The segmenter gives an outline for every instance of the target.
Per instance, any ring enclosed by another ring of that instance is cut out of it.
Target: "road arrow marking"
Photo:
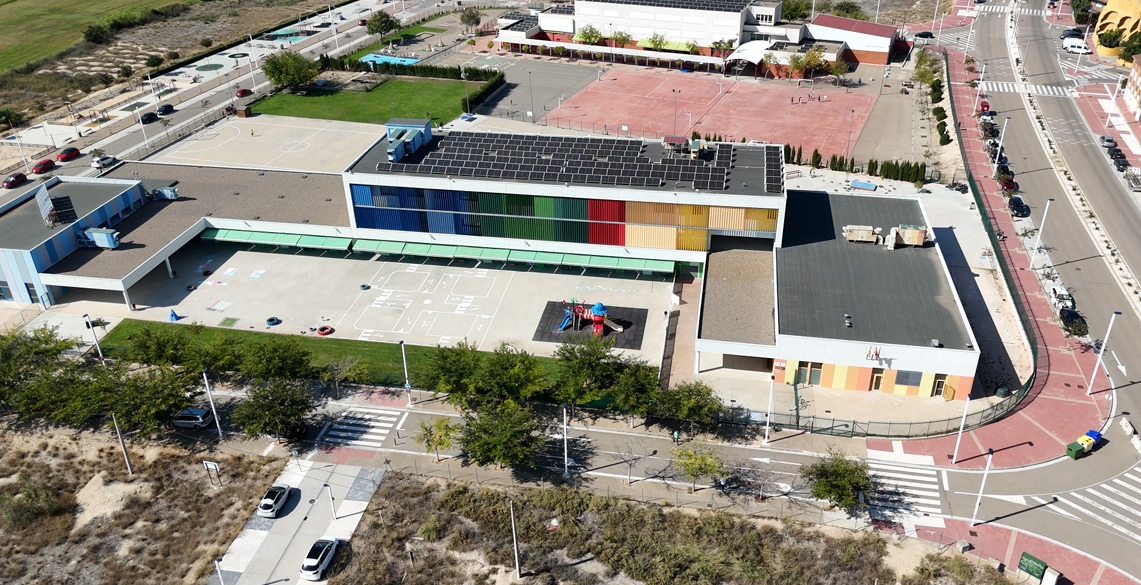
[[[1117,362],[1117,366],[1120,371],[1121,371],[1123,375],[1127,375],[1126,370],[1126,369],[1120,362],[1114,351],[1111,350],[1111,354],[1116,362]]]

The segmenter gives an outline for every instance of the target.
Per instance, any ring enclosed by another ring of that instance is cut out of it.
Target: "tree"
[[[630,34],[624,31],[617,31],[612,33],[611,40],[614,47],[619,48],[624,48],[633,40]]]
[[[823,47],[820,45],[815,45],[802,57],[802,66],[807,75],[828,67],[828,63],[823,54]]]
[[[657,403],[653,407],[653,413],[662,416],[674,416],[690,423],[691,431],[694,425],[712,423],[725,407],[712,388],[699,381],[691,381],[677,384],[672,388],[660,393]]]
[[[467,7],[460,12],[459,17],[462,24],[468,29],[477,28],[482,21],[482,14],[476,7]]]
[[[839,59],[838,59],[830,66],[829,73],[835,77],[834,85],[838,85],[843,76],[849,72],[847,63]]]
[[[322,380],[334,382],[334,398],[340,398],[340,385],[345,382],[352,383],[363,383],[368,381],[370,377],[368,365],[357,356],[353,355],[347,355],[338,360],[329,364],[321,374]]]
[[[1098,37],[1099,44],[1107,48],[1115,48],[1120,46],[1125,31],[1121,29],[1114,29],[1109,31],[1101,33]]]
[[[0,124],[2,124],[9,127],[9,129],[14,129],[17,125],[21,124],[25,117],[23,113],[16,111],[9,107],[0,107]]]
[[[119,387],[111,388],[103,397],[100,414],[115,413],[122,429],[137,432],[145,436],[153,434],[164,428],[176,414],[191,405],[193,398],[201,393],[196,375],[186,370],[163,366],[129,373],[119,378]]]
[[[557,371],[555,387],[555,397],[561,402],[576,405],[582,405],[600,399],[611,386],[618,372],[619,361],[613,350],[614,344],[613,339],[583,335],[571,335],[564,338],[556,350],[554,357],[557,363]]]
[[[428,451],[435,451],[437,463],[441,460],[439,449],[449,449],[454,445],[456,434],[464,427],[450,424],[446,418],[437,418],[432,422],[420,421],[420,434],[415,438],[416,442]]]
[[[699,54],[699,46],[695,41],[691,40],[686,43],[686,48],[688,53],[693,54]]]
[[[137,332],[130,334],[127,338],[129,359],[141,364],[158,365],[170,365],[180,363],[182,354],[189,342],[188,336],[183,328],[149,323],[143,325]]]
[[[305,418],[316,408],[316,402],[305,382],[278,378],[263,384],[258,384],[247,390],[247,396],[236,404],[232,417],[234,423],[241,427],[244,434],[251,438],[269,435],[279,438],[291,428],[304,422]]]
[[[92,44],[105,44],[111,41],[114,37],[114,33],[107,27],[102,25],[91,25],[84,29],[83,36],[85,41]]]
[[[811,0],[787,0],[782,3],[781,14],[784,21],[800,21],[808,18],[811,10]]]
[[[436,346],[428,360],[415,371],[413,376],[417,386],[436,394],[442,393],[447,395],[446,401],[456,407],[468,409],[474,407],[475,391],[475,384],[480,368],[482,358],[475,345],[462,341],[453,346],[446,347]]]
[[[320,71],[316,62],[297,53],[288,51],[271,54],[264,60],[262,69],[267,78],[275,85],[281,87],[293,87],[308,84],[319,75]]]
[[[476,383],[476,404],[495,404],[505,400],[524,401],[546,389],[547,385],[546,373],[536,358],[527,352],[513,349],[504,342],[485,360]]]
[[[818,150],[819,149],[814,149],[811,156],[810,164],[814,169],[818,169],[821,165],[822,157]]]
[[[662,51],[667,44],[669,42],[663,33],[655,32],[647,41],[652,50],[657,51]]]
[[[30,382],[42,373],[54,371],[60,364],[66,351],[73,349],[77,346],[76,340],[59,337],[58,328],[45,327],[32,330],[9,330],[0,335],[0,409],[22,409],[20,396]]]
[[[577,31],[576,38],[585,45],[597,45],[603,38],[601,33],[597,28],[592,25],[586,25]]]
[[[828,455],[811,464],[801,467],[800,475],[808,482],[810,493],[813,497],[827,501],[851,514],[860,509],[868,507],[868,497],[874,494],[877,488],[874,478],[870,475],[868,465],[861,461],[849,458],[842,453],[831,450]]]
[[[832,7],[831,13],[837,16],[859,20],[869,20],[869,18],[860,5],[860,4],[851,0],[842,0]]]
[[[795,73],[801,73],[803,75],[805,68],[805,57],[799,54],[790,55],[788,64],[789,70],[789,75],[790,83]]]
[[[1122,55],[1132,55],[1141,53],[1141,32],[1135,32],[1129,36],[1127,40],[1120,44]]]
[[[777,59],[774,53],[770,52],[766,52],[763,56],[760,63],[762,67],[764,76],[767,77],[770,71],[777,62]],[[775,79],[775,72],[774,77]]]
[[[692,491],[696,492],[696,481],[704,477],[710,477],[723,474],[724,466],[723,457],[711,447],[701,444],[693,444],[676,447],[673,453],[675,461],[682,473],[692,481]]]
[[[298,379],[308,377],[312,370],[311,361],[312,355],[311,351],[303,347],[295,337],[275,335],[260,343],[250,343],[243,346],[239,371],[244,376],[261,381],[277,379]]]
[[[646,363],[643,359],[629,358],[621,365],[620,372],[614,384],[610,389],[610,396],[614,399],[610,408],[626,413],[631,419],[631,425],[634,416],[645,416],[659,398],[662,389],[659,369]]]
[[[495,463],[500,467],[531,466],[534,453],[543,441],[541,433],[543,426],[532,411],[511,399],[507,399],[493,406],[488,405],[475,412],[465,414],[463,427],[459,441],[464,452],[475,462],[484,465]]]
[[[214,335],[209,337],[198,335],[192,337],[182,351],[180,355],[182,365],[192,372],[201,372],[207,369],[214,372],[228,372],[239,368],[241,348],[238,340],[226,335]]]
[[[376,11],[366,24],[366,30],[369,35],[379,35],[384,37],[400,29],[401,25],[394,17],[387,13],[382,11]]]
[[[147,57],[145,64],[147,67],[154,68],[160,66],[164,61],[164,57],[158,54],[154,54]]]
[[[643,437],[627,437],[615,446],[615,457],[627,466],[627,474],[626,485],[632,485],[632,470],[643,460],[657,454],[657,450],[652,449],[648,441]]]

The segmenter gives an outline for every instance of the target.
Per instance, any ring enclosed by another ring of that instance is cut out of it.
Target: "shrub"
[[[208,38],[204,38],[199,41],[200,45],[205,48],[208,48],[213,45],[213,40]]]
[[[129,78],[133,74],[133,70],[130,66],[126,65],[121,65],[118,71],[120,78]]]
[[[1107,48],[1117,48],[1122,42],[1124,35],[1124,31],[1121,29],[1114,29],[1100,34],[1098,37],[1099,44]]]
[[[940,134],[939,145],[946,145],[951,144],[952,140],[949,134]]]
[[[164,62],[164,58],[160,55],[151,55],[146,58],[145,65],[150,68],[155,68],[159,66]]]
[[[178,60],[180,57],[180,53],[177,51],[168,51],[166,54],[166,58],[170,60]]]
[[[941,121],[939,122],[938,122],[936,127],[939,134],[946,134],[947,125],[945,121]]]
[[[814,149],[811,158],[811,166],[814,168],[820,168],[822,160],[822,156],[818,151],[818,149]]]
[[[100,25],[91,25],[83,31],[84,40],[89,43],[96,44],[105,44],[109,42],[113,39],[113,34],[107,27]]]
[[[947,119],[947,114],[945,108],[940,106],[936,106],[938,107],[933,108],[932,112],[936,119],[936,120],[941,121]]]

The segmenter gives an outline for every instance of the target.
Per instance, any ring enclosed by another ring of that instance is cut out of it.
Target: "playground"
[[[375,125],[347,122],[261,115],[250,118],[230,118],[199,130],[189,137],[162,151],[150,160],[160,163],[339,173],[380,137],[382,129]]]
[[[327,337],[428,346],[453,344],[465,339],[483,350],[492,350],[502,342],[539,355],[552,355],[560,339],[535,340],[535,332],[551,299],[576,299],[587,309],[599,302],[608,307],[607,320],[626,329],[620,333],[608,327],[605,336],[615,339],[618,350],[660,365],[665,342],[666,321],[663,316],[670,306],[673,284],[658,279],[609,277],[604,273],[582,275],[581,269],[567,270],[514,265],[493,268],[462,260],[384,259],[367,254],[279,249],[193,242],[171,257],[176,277],[171,280],[161,266],[128,291],[138,310],[128,313],[120,293],[76,290],[61,301],[104,315],[167,322],[173,309],[183,323],[198,322],[208,326],[318,336],[319,328],[330,327]],[[579,334],[592,335],[593,320],[580,327]],[[554,336],[564,313],[548,327]],[[274,316],[280,324],[266,324]]]
[[[570,129],[635,137],[657,138],[667,135],[689,136],[694,130],[703,135],[720,135],[724,140],[738,142],[743,138],[803,146],[807,157],[815,147],[825,156],[844,154],[854,145],[878,97],[873,93],[846,90],[826,82],[792,84],[785,80],[753,81],[706,73],[652,70],[619,66],[608,70],[601,78],[548,112],[540,123]]]

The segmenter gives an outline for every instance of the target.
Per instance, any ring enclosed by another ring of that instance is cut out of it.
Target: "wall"
[[[669,250],[704,251],[708,249],[709,229],[732,230],[755,237],[774,237],[779,211],[775,209],[750,209],[700,205],[588,199],[370,185],[349,183],[354,228],[570,243],[607,245]]]
[[[712,42],[724,39],[739,41],[741,29],[746,16],[746,10],[738,13],[593,2],[589,0],[576,0],[575,6],[574,24],[580,29],[588,24],[594,26],[606,37],[619,30],[629,33],[636,41],[650,38],[656,33],[661,33],[670,41],[683,43],[692,41],[703,47],[708,47]]]

